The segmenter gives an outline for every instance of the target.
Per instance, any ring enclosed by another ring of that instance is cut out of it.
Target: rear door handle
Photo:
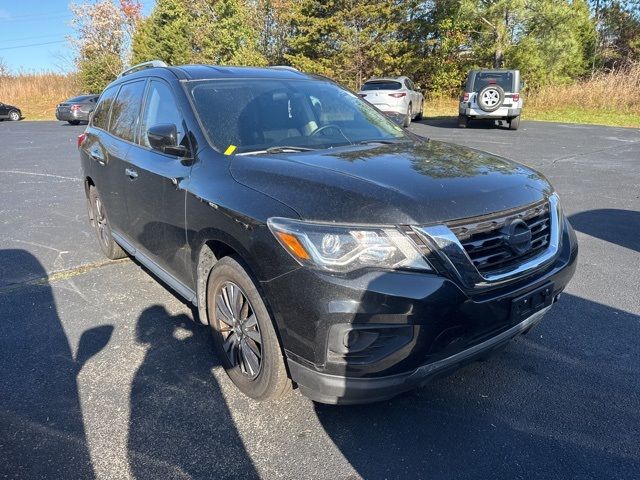
[[[125,169],[125,173],[131,180],[136,179],[138,176],[138,174],[135,170],[128,168]]]

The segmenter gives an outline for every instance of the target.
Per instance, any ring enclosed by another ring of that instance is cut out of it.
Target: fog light
[[[353,348],[357,343],[360,337],[360,333],[356,330],[352,330],[347,332],[344,336],[343,341],[344,346],[348,349]]]

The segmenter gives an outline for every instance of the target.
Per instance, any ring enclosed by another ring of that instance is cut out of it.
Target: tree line
[[[304,71],[326,75],[352,88],[357,88],[371,76],[407,75],[432,95],[451,95],[457,93],[468,70],[475,67],[518,68],[530,88],[567,83],[603,70],[622,68],[640,60],[640,0],[235,0],[157,0],[149,16],[142,18],[140,1],[132,0],[100,0],[74,6],[76,35],[77,64],[85,90],[99,91],[127,64],[159,59],[171,64],[201,63],[225,65],[290,65]]]

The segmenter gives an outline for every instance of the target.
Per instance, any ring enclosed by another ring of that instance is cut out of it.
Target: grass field
[[[63,75],[52,73],[43,73],[41,74],[23,74],[7,77],[0,77],[0,101],[16,106],[21,109],[23,116],[26,120],[55,120],[55,106],[70,97],[80,93],[77,80],[74,74]]]
[[[595,77],[571,85],[549,86],[530,92],[524,92],[525,104],[523,119],[572,123],[581,123],[640,128],[640,63],[624,70],[596,75]],[[87,92],[80,92],[76,77],[72,74],[64,75],[49,73],[42,74],[24,74],[0,78],[0,101],[18,106],[22,111],[26,120],[53,120],[56,104],[74,95]],[[458,106],[457,99],[445,98],[434,98],[425,100],[425,117],[457,116]]]

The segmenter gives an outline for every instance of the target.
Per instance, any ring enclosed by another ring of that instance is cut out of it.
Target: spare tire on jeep
[[[495,84],[490,84],[481,89],[478,93],[477,98],[477,104],[484,112],[492,112],[501,107],[504,101],[505,95],[503,88]]]

